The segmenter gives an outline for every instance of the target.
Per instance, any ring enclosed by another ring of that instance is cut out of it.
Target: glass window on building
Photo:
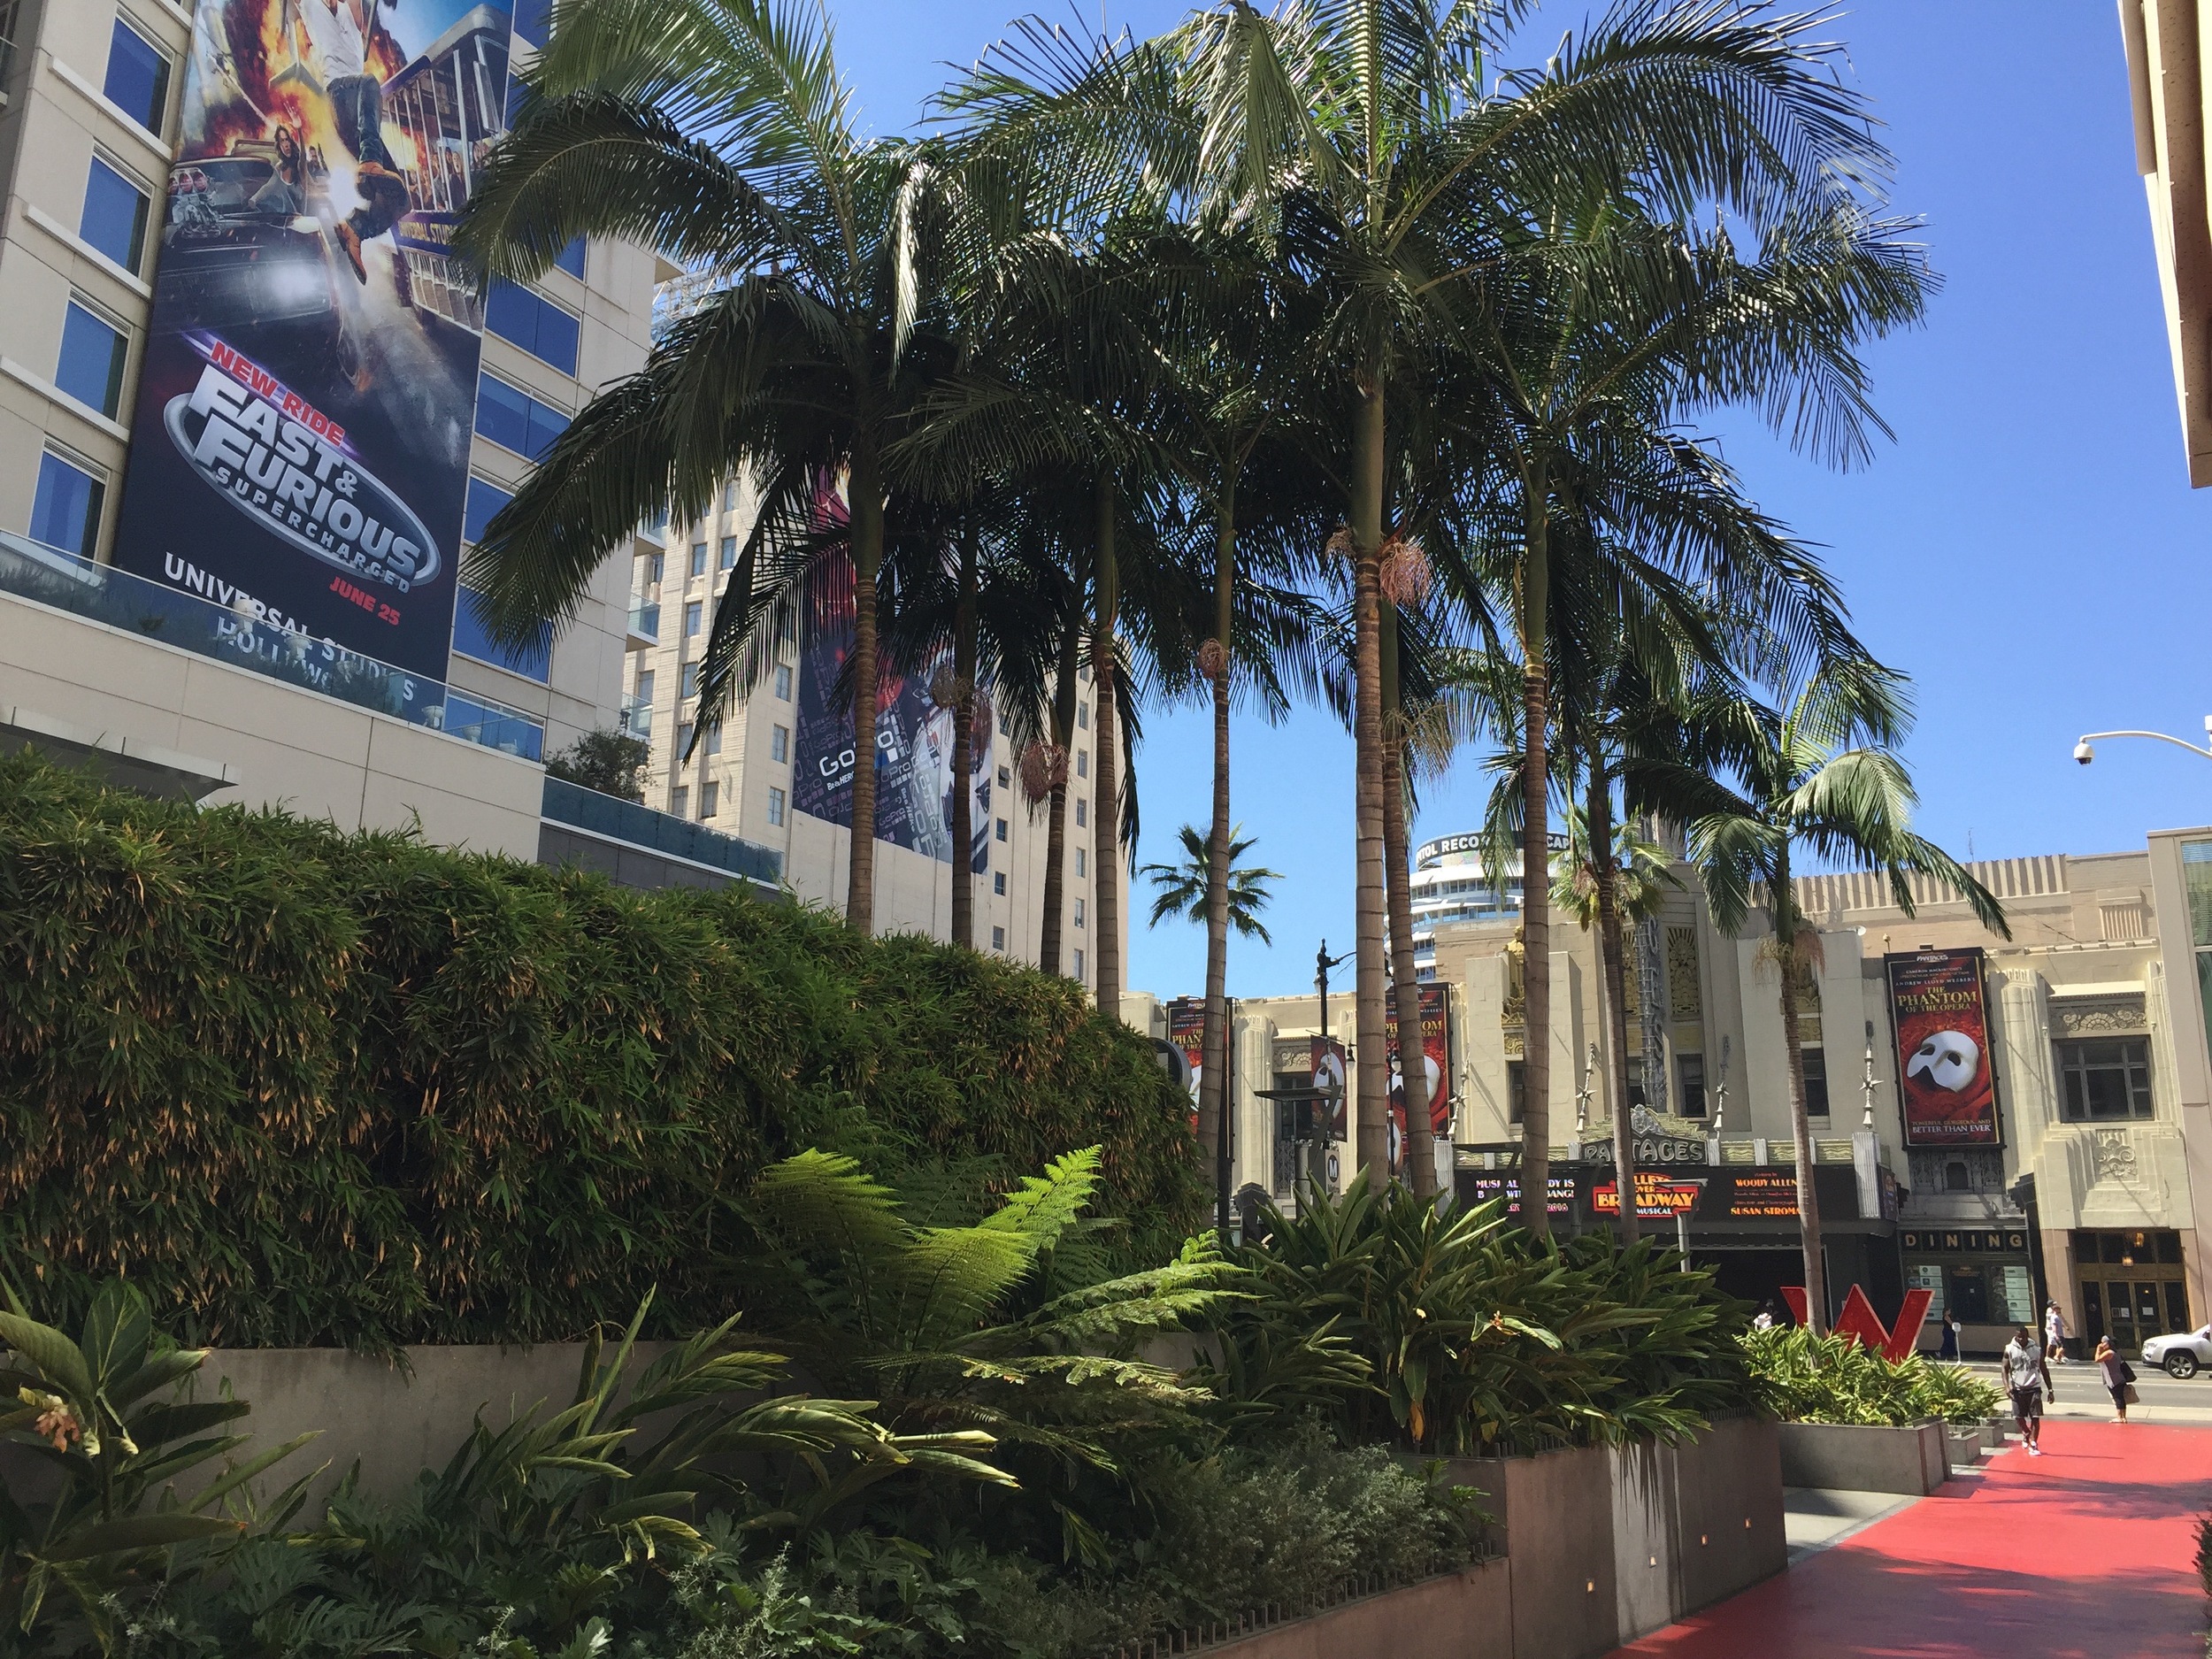
[[[657,677],[656,670],[642,669],[637,673],[635,695],[640,701],[649,703],[653,697]]]
[[[718,756],[722,752],[723,740],[723,726],[718,721],[710,727],[705,738],[704,749],[708,756]]]
[[[569,422],[568,415],[488,373],[480,373],[474,420],[477,434],[534,462],[541,461]]]
[[[689,790],[688,786],[678,785],[672,789],[670,800],[670,809],[672,815],[680,818],[688,817]]]
[[[790,701],[792,695],[792,670],[787,665],[779,665],[775,670],[773,680],[773,694],[778,700]]]
[[[1678,1056],[1678,1070],[1679,1077],[1679,1115],[1686,1118],[1703,1118],[1707,1113],[1704,1064],[1701,1054],[1682,1054]]]
[[[532,291],[506,280],[495,278],[487,290],[485,322],[488,329],[568,375],[576,373],[580,326],[576,317]]]
[[[708,548],[706,541],[699,541],[691,545],[688,574],[693,579],[703,577],[707,569]]]
[[[1075,821],[1079,827],[1087,827],[1087,804],[1086,800],[1079,798],[1075,803]]]
[[[734,480],[726,481],[722,501],[722,509],[725,513],[735,511],[737,497],[737,485]]]
[[[580,280],[586,275],[587,238],[580,234],[572,239],[557,256],[554,263],[556,267]]]
[[[772,726],[771,742],[771,759],[778,763],[787,762],[788,758],[789,735],[788,728],[780,725]]]
[[[995,896],[1004,896],[1007,892],[1007,879],[1005,872],[995,872],[993,878],[993,888]]]
[[[1002,818],[995,820],[995,833],[996,841],[1005,843],[1009,839],[1009,820]]]
[[[733,535],[726,535],[719,539],[718,563],[720,570],[727,571],[733,568],[737,557],[737,538]]]
[[[2069,1121],[2093,1121],[2151,1118],[2153,1112],[2147,1039],[2062,1041],[2055,1043],[2062,1080],[2061,1102],[2062,1118]]]
[[[496,666],[541,684],[549,683],[552,636],[550,624],[542,625],[533,641],[516,647],[495,641],[482,617],[483,597],[473,589],[465,585],[458,588],[451,644],[457,652]]]
[[[2212,841],[2184,841],[2179,850],[2200,996],[2200,1010],[2208,1024],[2208,1033],[2212,1034]]]
[[[127,357],[127,335],[75,297],[67,303],[54,384],[63,392],[112,419],[119,408]]]
[[[42,455],[28,535],[34,541],[88,559],[95,557],[104,496],[104,481],[90,470],[47,449]]]
[[[1829,1090],[1824,1048],[1817,1047],[1806,1047],[1801,1050],[1806,1104],[1809,1116],[1824,1118],[1830,1115]]]
[[[991,940],[992,949],[996,951],[1003,951],[1005,948],[1006,934],[1003,926],[995,926],[992,928]]]
[[[1011,775],[1010,767],[1002,766],[997,769],[997,778],[998,787],[1002,788],[1010,788],[1011,785]]]
[[[467,483],[463,532],[464,540],[472,543],[480,541],[495,515],[512,500],[511,493],[472,475]]]
[[[1076,777],[1080,778],[1088,778],[1087,749],[1078,749],[1076,758]]]
[[[1085,953],[1079,947],[1072,951],[1073,977],[1079,980],[1083,979],[1085,972]]]
[[[126,270],[137,273],[143,253],[150,203],[150,192],[96,153],[91,160],[79,231],[81,239]]]
[[[718,781],[709,781],[701,786],[700,806],[700,817],[703,820],[718,816],[719,785]]]
[[[1073,901],[1072,914],[1073,926],[1083,929],[1086,926],[1086,909],[1085,901],[1079,896]]]
[[[680,764],[688,755],[695,726],[694,722],[682,722],[678,725],[673,757]]]
[[[785,823],[786,795],[781,787],[771,787],[768,791],[767,803],[767,821],[771,826],[780,826]]]
[[[703,614],[703,601],[691,601],[685,605],[684,615],[684,631],[687,637],[696,637],[701,632]]]
[[[1079,728],[1087,730],[1089,726],[1087,703],[1079,703],[1077,716],[1077,724]],[[1084,676],[1087,679],[1087,669]]]
[[[1075,873],[1078,879],[1087,879],[1087,849],[1078,848],[1075,852],[1076,869]]]
[[[135,122],[157,136],[163,132],[172,67],[166,56],[119,15],[113,24],[109,57],[102,92]]]

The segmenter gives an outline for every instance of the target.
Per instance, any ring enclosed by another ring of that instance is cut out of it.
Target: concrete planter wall
[[[1924,1495],[1937,1489],[1948,1477],[1950,1464],[1943,1424],[1933,1419],[1908,1427],[1787,1423],[1779,1425],[1783,1484],[1786,1486],[1882,1492]]]
[[[1453,1460],[1448,1478],[1486,1493],[1486,1507],[1502,1522],[1511,1588],[1512,1653],[1520,1659],[1578,1659],[1604,1653],[1780,1571],[1786,1563],[1780,1453],[1775,1423],[1746,1419],[1717,1424],[1702,1439],[1677,1447],[1580,1448],[1518,1458]]]
[[[1391,1659],[1515,1659],[1508,1562],[1494,1558],[1463,1571],[1348,1601],[1323,1612],[1205,1648],[1223,1659],[1346,1659],[1349,1655],[1386,1655]],[[1169,1652],[1168,1646],[1147,1643],[1139,1650],[1125,1650],[1122,1659]]]

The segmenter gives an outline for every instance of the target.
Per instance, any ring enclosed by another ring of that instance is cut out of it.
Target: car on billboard
[[[274,147],[253,143],[236,146],[229,155],[179,165],[171,173],[169,219],[162,239],[157,303],[163,320],[181,332],[204,331],[230,339],[250,328],[273,371],[307,380],[331,364],[349,380],[359,372],[360,356],[341,265],[328,227],[314,210],[325,201],[321,193],[282,177]]]
[[[2185,1379],[2194,1376],[2199,1370],[2212,1366],[2212,1325],[2207,1325],[2193,1332],[2172,1333],[2150,1339],[2143,1346],[2141,1356],[2147,1365],[2161,1367],[2176,1379]]]

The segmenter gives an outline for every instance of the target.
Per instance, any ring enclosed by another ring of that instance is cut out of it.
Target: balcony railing
[[[527,714],[299,633],[284,631],[240,611],[9,533],[0,531],[0,590],[306,690],[319,692],[357,707],[537,762],[543,757],[543,726]]]
[[[629,611],[628,632],[634,637],[649,641],[657,641],[661,606],[657,602],[649,603],[634,603]]]
[[[618,713],[618,729],[624,735],[641,740],[650,738],[652,705],[649,700],[632,696],[624,699]]]
[[[719,870],[772,887],[780,881],[781,853],[659,811],[549,776],[545,780],[542,815],[545,819]]]

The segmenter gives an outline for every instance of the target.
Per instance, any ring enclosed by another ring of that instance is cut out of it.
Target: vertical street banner
[[[952,654],[949,647],[913,672],[880,660],[875,746],[877,838],[949,864],[953,859],[955,709],[939,703],[933,687],[951,683]],[[793,767],[793,805],[796,810],[849,829],[856,754],[847,663],[853,648],[855,572],[849,556],[841,550],[823,554],[804,600]],[[992,828],[994,710],[987,684],[978,684],[970,774],[972,838],[969,868],[977,875],[987,872]],[[817,515],[826,526],[844,522],[847,506],[833,488],[818,493]]]
[[[1885,958],[1897,1048],[1904,1141],[1909,1148],[1993,1147],[2001,1144],[1986,1005],[1984,952],[1977,948],[1892,954]]]
[[[1348,1069],[1345,1047],[1340,1040],[1315,1035],[1310,1040],[1312,1086],[1324,1098],[1319,1109],[1325,1116],[1327,1140],[1341,1142],[1350,1140]]]
[[[1418,988],[1422,1022],[1419,1097],[1426,1102],[1432,1133],[1448,1140],[1451,1129],[1450,1054],[1448,990],[1441,984],[1424,983]],[[1407,1068],[1402,1061],[1394,995],[1386,1006],[1385,1032],[1388,1055],[1390,1086],[1389,1156],[1394,1174],[1403,1171],[1409,1138],[1405,1079]]]
[[[115,553],[121,568],[221,605],[334,674],[357,655],[441,680],[448,667],[482,323],[480,290],[447,253],[451,230],[504,127],[511,18],[505,0],[196,0],[180,153],[169,173],[148,342],[140,376]]]
[[[1188,1069],[1190,1105],[1189,1121],[1194,1133],[1198,1124],[1198,1105],[1202,1078],[1205,1004],[1203,998],[1183,997],[1167,1004],[1168,1041],[1184,1054]]]

